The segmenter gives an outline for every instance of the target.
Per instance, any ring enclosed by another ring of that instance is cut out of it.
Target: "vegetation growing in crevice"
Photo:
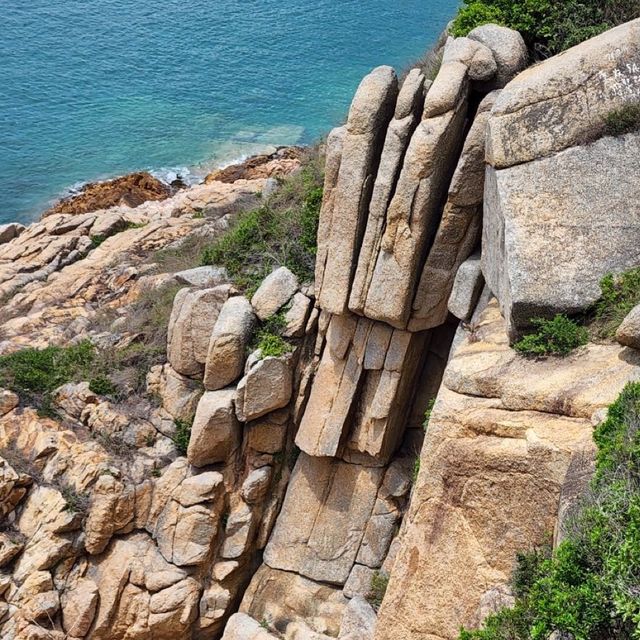
[[[286,266],[304,282],[313,279],[316,250],[316,239],[322,195],[322,172],[320,159],[316,152],[306,159],[301,170],[283,180],[280,188],[259,208],[240,215],[227,233],[203,249],[200,261],[202,265],[223,265],[236,285],[249,295],[256,290],[262,279],[278,266]]]
[[[565,356],[581,346],[587,344],[589,337],[587,329],[565,315],[559,314],[552,319],[536,318],[532,319],[531,323],[536,329],[514,344],[514,349],[523,355],[532,356],[548,356],[552,355]]]
[[[193,422],[193,418],[186,420],[175,419],[176,432],[173,441],[181,455],[186,455],[190,439]]]
[[[640,130],[640,103],[636,103],[626,105],[616,110],[610,112],[605,119],[605,134],[612,136],[619,136],[638,131]]]
[[[534,58],[544,58],[558,53],[599,34],[611,28],[640,16],[640,6],[637,0],[566,0],[562,2],[555,0],[465,0],[454,21],[451,30],[453,36],[466,36],[472,29],[483,24],[494,23],[518,30],[522,35]]]
[[[378,611],[384,598],[389,582],[389,577],[382,570],[375,570],[372,576],[369,591],[366,596],[367,600],[376,611]]]
[[[575,640],[631,640],[640,638],[640,383],[629,383],[615,402],[610,406],[607,419],[596,429],[594,436],[598,449],[596,472],[587,495],[566,528],[565,538],[552,555],[541,554],[519,557],[519,582],[515,584],[515,605],[489,617],[481,630],[461,632],[460,640],[546,640],[555,632]]]
[[[635,268],[620,274],[609,274],[602,279],[600,283],[602,294],[600,299],[594,307],[588,320],[591,334],[599,338],[613,338],[618,328],[626,316],[636,305],[640,304],[640,268]]]
[[[260,350],[262,359],[270,356],[277,357],[284,355],[292,351],[293,346],[282,337],[282,333],[286,326],[285,314],[286,310],[282,310],[266,320],[257,327],[255,331],[249,347],[250,351]]]
[[[436,397],[429,400],[424,416],[423,427],[425,434],[428,429],[429,424],[431,417],[432,412],[436,401]]]

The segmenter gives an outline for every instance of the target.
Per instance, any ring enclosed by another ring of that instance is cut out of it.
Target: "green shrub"
[[[373,574],[371,580],[369,592],[367,593],[366,598],[373,608],[377,611],[381,605],[388,586],[389,578],[386,574],[381,571],[376,570]]]
[[[551,320],[536,318],[532,319],[531,323],[538,330],[525,336],[519,341],[514,344],[515,350],[525,355],[534,356],[547,356],[552,355],[565,356],[577,348],[584,345],[588,342],[588,333],[586,329],[564,315],[557,315]]]
[[[475,631],[461,631],[460,640],[547,640],[554,632],[579,640],[632,640],[640,637],[640,383],[629,383],[609,409],[607,419],[597,428],[594,436],[598,449],[595,475],[579,509],[567,528],[564,540],[550,558],[543,556],[523,562],[519,557],[520,585],[515,583],[516,602],[514,607],[505,609],[487,619],[482,629]]]
[[[640,7],[637,0],[566,0],[562,2],[555,0],[464,0],[463,6],[459,11],[453,23],[452,34],[457,37],[466,35],[474,28],[483,24],[495,23],[519,30],[534,57],[546,57],[553,55],[618,25],[640,16]]]
[[[605,123],[605,131],[606,135],[619,136],[640,130],[640,103],[626,105],[620,109],[612,111],[606,116]]]
[[[116,394],[117,388],[111,380],[104,374],[99,374],[92,378],[89,383],[89,389],[94,393],[100,395],[107,396]]]
[[[317,229],[322,198],[322,174],[317,157],[306,161],[302,171],[284,180],[279,190],[260,208],[240,215],[227,233],[213,243],[202,250],[200,264],[205,265],[223,265],[235,283],[249,294],[256,290],[261,281],[277,266],[287,266],[303,281],[312,280],[314,273]]]
[[[640,267],[617,275],[611,274],[604,277],[600,283],[602,294],[593,311],[593,317],[590,323],[592,332],[597,336],[603,338],[612,338],[620,325],[629,312],[640,302]]]
[[[94,235],[90,236],[91,245],[94,249],[100,246],[107,238],[107,236],[103,235]]]
[[[66,348],[53,346],[42,349],[28,348],[0,357],[0,386],[10,389],[15,392],[25,401],[30,402],[39,409],[42,415],[55,416],[50,395],[56,388],[70,381],[78,381],[88,378],[91,374],[96,352],[90,341],[84,341]]]
[[[261,352],[261,357],[265,358],[270,356],[277,357],[284,355],[292,351],[293,347],[282,337],[282,333],[286,326],[285,314],[285,309],[265,320],[256,330],[248,348],[252,352],[259,349]]]
[[[173,439],[175,446],[182,455],[186,455],[190,439],[193,419],[187,420],[183,420],[175,419],[176,433]]]

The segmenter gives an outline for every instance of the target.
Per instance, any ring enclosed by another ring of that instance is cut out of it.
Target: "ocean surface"
[[[267,146],[312,142],[343,119],[354,91],[363,75],[376,65],[389,64],[400,70],[419,56],[433,43],[456,9],[459,0],[157,0],[146,2],[127,0],[33,0],[1,3],[0,45],[0,222],[33,220],[50,202],[87,182],[145,169],[169,180],[177,174],[195,182],[209,170],[259,151]]]

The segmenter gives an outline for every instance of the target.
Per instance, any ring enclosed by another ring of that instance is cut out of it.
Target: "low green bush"
[[[640,6],[637,0],[565,0],[561,2],[554,0],[464,0],[463,6],[459,11],[452,25],[452,34],[457,37],[466,35],[474,28],[483,24],[494,23],[518,30],[522,35],[534,58],[549,57],[611,28],[640,16]]]
[[[590,322],[590,329],[596,337],[605,338],[613,338],[619,326],[627,315],[636,305],[640,304],[640,268],[635,268],[620,274],[609,274],[602,279],[600,283],[602,294],[600,299],[596,304],[592,312]]]
[[[534,356],[548,356],[552,355],[565,356],[580,346],[587,344],[589,336],[587,329],[564,315],[558,314],[551,320],[540,318],[534,318],[531,322],[536,329],[514,344],[514,349],[523,355]]]
[[[174,443],[180,454],[186,456],[191,434],[191,431],[193,423],[193,419],[187,420],[183,420],[175,419],[176,433],[173,439]]]
[[[306,161],[302,170],[284,180],[279,190],[260,208],[240,215],[227,233],[201,251],[201,265],[223,265],[235,283],[249,295],[256,290],[260,283],[276,266],[287,266],[303,281],[312,280],[314,273],[317,229],[322,198],[322,173],[319,159],[314,156]]]
[[[45,415],[53,415],[50,393],[65,383],[87,379],[92,375],[92,367],[96,354],[95,347],[88,341],[84,341],[66,348],[53,346],[42,349],[28,348],[0,357],[0,386],[16,392],[23,400],[31,403]]]
[[[474,631],[462,630],[460,640],[548,640],[554,632],[576,640],[640,640],[640,383],[629,383],[609,409],[607,419],[596,429],[594,437],[598,448],[596,472],[587,495],[566,528],[564,540],[550,557],[542,555],[524,564],[519,557],[520,576],[526,576],[514,590],[516,598],[514,607],[504,609],[486,620],[482,629]]]
[[[255,331],[249,346],[249,351],[252,352],[259,349],[263,358],[272,356],[276,358],[292,351],[293,347],[282,337],[282,333],[286,326],[285,314],[286,310],[282,310],[260,324]]]
[[[117,391],[116,385],[104,374],[99,374],[92,378],[89,383],[89,388],[93,393],[106,396],[115,395]]]
[[[640,103],[636,103],[626,105],[620,109],[612,111],[606,116],[605,123],[605,134],[612,136],[620,136],[640,130]]]

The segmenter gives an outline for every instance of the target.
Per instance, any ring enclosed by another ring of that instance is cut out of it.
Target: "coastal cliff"
[[[593,474],[595,450],[592,434],[627,383],[640,380],[640,326],[637,308],[603,336],[593,307],[603,299],[603,279],[640,267],[640,133],[637,125],[613,126],[640,102],[640,21],[636,19],[531,67],[526,43],[517,31],[492,24],[477,27],[464,37],[442,39],[437,74],[415,67],[401,81],[391,67],[378,67],[361,81],[344,125],[329,133],[320,159],[290,151],[212,175],[202,184],[138,205],[54,213],[27,227],[7,224],[0,232],[1,353],[0,432],[0,634],[10,640],[159,640],[166,639],[286,640],[456,640],[462,627],[479,627],[488,615],[514,603],[512,577],[518,554],[562,537],[563,516],[575,506]],[[579,338],[566,348],[531,347],[535,328],[560,317]]]

